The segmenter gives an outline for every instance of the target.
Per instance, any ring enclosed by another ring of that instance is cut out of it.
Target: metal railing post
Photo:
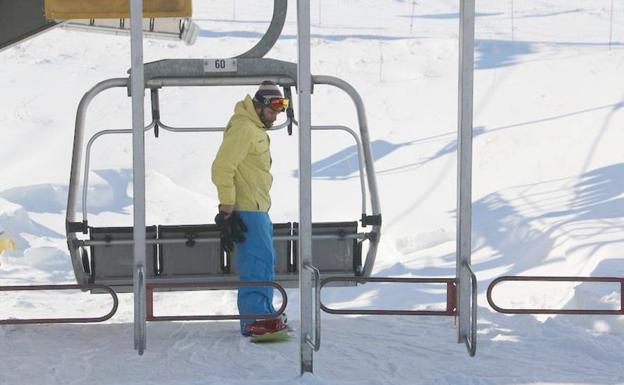
[[[312,251],[311,184],[311,87],[312,81],[310,71],[310,0],[297,0],[297,37],[298,44],[297,77],[299,108],[299,226],[299,277],[300,299],[300,318],[301,322],[299,343],[300,349],[300,373],[313,372],[313,348],[305,341],[313,332],[313,304],[312,298],[313,294],[310,277],[312,273],[302,267],[307,263],[312,263]]]
[[[131,24],[131,86],[133,145],[133,205],[134,231],[133,235],[134,241],[134,267],[133,271],[134,291],[134,347],[141,356],[146,347],[146,306],[145,269],[146,247],[145,241],[146,237],[145,220],[145,164],[144,141],[144,84],[142,19],[143,13],[143,0],[131,0],[130,6]]]
[[[472,146],[474,51],[475,4],[475,0],[461,0],[460,5],[460,41],[459,54],[458,131],[458,195],[457,230],[456,259],[457,290],[458,298],[457,305],[459,323],[458,332],[458,342],[462,343],[468,340],[471,329],[471,308],[477,304],[471,305],[471,276],[469,268],[471,260],[471,235],[472,201],[471,187],[472,183]]]

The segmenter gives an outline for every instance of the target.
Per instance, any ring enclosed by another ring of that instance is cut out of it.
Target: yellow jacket
[[[220,204],[234,205],[235,210],[244,211],[268,211],[271,205],[269,193],[272,184],[270,146],[270,140],[265,128],[255,110],[251,96],[247,95],[245,99],[236,104],[234,114],[231,118],[224,133],[223,140],[212,166],[212,180],[217,188]]]

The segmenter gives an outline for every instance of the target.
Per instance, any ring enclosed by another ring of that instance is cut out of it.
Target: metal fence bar
[[[321,286],[320,271],[310,263],[305,263],[304,267],[313,273],[314,284],[315,292],[315,300],[314,307],[315,311],[314,316],[314,339],[309,336],[306,339],[306,343],[316,351],[319,351],[320,347],[321,333],[321,319],[320,296]]]
[[[341,310],[328,308],[319,300],[320,308],[327,313],[331,314],[354,315],[390,315],[413,316],[457,316],[455,301],[451,302],[451,297],[448,292],[450,287],[455,288],[456,282],[456,278],[403,278],[381,277],[331,277],[326,278],[321,281],[320,289],[330,282],[351,282],[362,283],[375,282],[398,283],[439,283],[446,284],[447,288],[447,306],[446,310],[355,310],[343,309]]]
[[[458,343],[462,343],[468,337],[470,326],[470,272],[464,267],[471,263],[472,211],[472,156],[473,122],[474,58],[475,16],[475,0],[461,0],[460,5],[459,56],[459,62],[458,121],[457,172],[457,216],[456,251],[456,273],[458,289]]]
[[[35,291],[58,290],[91,290],[96,289],[103,290],[109,293],[113,300],[113,305],[111,311],[105,315],[100,317],[86,317],[64,318],[47,318],[25,319],[8,319],[0,320],[0,325],[35,324],[49,324],[72,323],[94,323],[106,321],[112,317],[117,312],[119,300],[116,294],[112,288],[104,285],[77,285],[54,285],[0,286],[0,292],[17,291]]]
[[[249,282],[251,281],[239,282],[203,283],[175,284],[157,283],[147,283],[146,288],[148,301],[147,310],[148,308],[147,321],[187,321],[210,320],[223,320],[250,319],[273,319],[278,317],[285,311],[288,302],[286,293],[283,287],[275,282],[265,281]],[[225,315],[197,315],[159,316],[155,316],[153,306],[153,293],[155,289],[182,289],[186,288],[190,289],[207,288],[212,289],[217,288],[221,289],[228,288],[234,289],[245,286],[272,286],[278,290],[282,297],[282,304],[279,309],[273,313],[267,314],[247,314]]]
[[[549,314],[572,315],[624,315],[624,278],[616,277],[597,277],[549,276],[504,276],[496,279],[489,284],[487,291],[487,299],[490,306],[497,312],[507,314]],[[591,282],[614,283],[620,283],[621,301],[619,310],[597,309],[549,309],[519,308],[513,309],[503,308],[495,304],[492,298],[492,293],[495,286],[505,281],[538,282]]]
[[[125,245],[130,245],[135,242],[131,239],[127,239],[123,240],[112,240],[108,241],[104,240],[78,240],[77,246],[81,247],[96,246]],[[325,234],[313,235],[312,239],[316,240],[329,239],[338,239],[342,240],[347,239],[367,239],[368,233],[358,233],[356,234],[347,234],[343,235]],[[188,242],[188,238],[168,238],[166,239],[146,239],[145,244],[182,244]],[[206,238],[198,237],[192,239],[196,243],[217,243],[221,241],[220,238]],[[298,235],[281,235],[272,237],[274,241],[290,240],[298,240]]]
[[[477,280],[476,276],[472,270],[470,264],[466,263],[465,266],[469,273],[471,281],[471,296],[470,331],[469,338],[467,334],[464,338],[464,341],[471,357],[475,356],[476,352],[477,338],[476,334],[477,330]]]
[[[131,31],[130,35],[131,57],[130,93],[132,110],[133,184],[133,237],[134,241],[133,254],[134,310],[134,347],[141,356],[146,348],[146,331],[145,286],[144,273],[146,253],[146,245],[144,241],[146,237],[145,222],[146,215],[145,202],[145,163],[144,116],[144,74],[143,51],[143,32],[141,27],[143,16],[143,0],[130,0],[130,11]]]
[[[303,268],[304,264],[312,262],[312,193],[311,182],[312,178],[311,165],[311,106],[312,78],[310,73],[311,63],[310,0],[297,0],[297,88],[299,107],[299,230],[298,255],[300,306],[300,337],[299,342],[300,360],[300,374],[313,373],[313,349],[305,342],[307,336],[313,333],[313,316],[312,289],[309,277],[310,272]]]

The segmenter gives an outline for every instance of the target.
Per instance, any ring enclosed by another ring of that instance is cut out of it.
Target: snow
[[[26,326],[0,326],[0,384],[218,384],[233,385],[460,384],[624,384],[624,316],[511,316],[495,313],[487,304],[484,291],[492,280],[502,275],[624,276],[624,165],[622,161],[624,89],[624,7],[615,1],[611,31],[611,1],[551,0],[498,1],[482,0],[477,3],[475,67],[473,169],[473,265],[479,284],[478,349],[473,359],[458,342],[453,319],[446,317],[348,317],[323,314],[321,348],[314,358],[314,373],[299,377],[299,341],[268,345],[252,345],[238,335],[236,322],[173,322],[148,324],[147,351],[140,357],[133,348],[133,303],[131,295],[122,293],[116,317],[102,324]],[[338,76],[355,86],[366,105],[384,220],[382,239],[374,272],[376,276],[415,277],[452,277],[455,273],[456,156],[458,1],[345,0],[338,2],[312,0],[312,73]],[[0,134],[0,228],[14,236],[18,250],[0,254],[0,285],[72,283],[73,273],[63,234],[75,111],[82,95],[100,80],[125,76],[130,62],[128,38],[56,29],[0,53]],[[208,172],[219,142],[217,134],[163,134],[159,139],[146,135],[148,224],[212,223],[217,200]],[[237,55],[253,46],[269,24],[272,1],[195,1],[194,13],[203,31],[194,47],[167,41],[145,40],[145,62],[165,58],[210,58]],[[345,133],[313,133],[313,212],[315,221],[354,220],[360,217],[361,202],[353,143]],[[132,224],[131,137],[117,134],[98,140],[93,148],[88,201],[89,223],[97,227]],[[618,309],[621,288],[616,284],[568,283],[519,285],[510,283],[496,288],[495,300],[502,306]],[[444,309],[446,296],[442,285],[369,284],[355,288],[329,288],[323,290],[323,302],[335,308]],[[254,88],[234,87],[227,89],[168,89],[161,96],[163,122],[172,126],[223,126],[235,102]],[[111,307],[108,296],[65,291],[38,293],[0,293],[0,318],[104,315]],[[278,223],[297,219],[297,137],[280,132],[271,133],[274,177],[272,217]],[[234,291],[157,294],[155,301],[156,314],[224,314],[236,312]],[[130,126],[130,101],[123,90],[109,90],[97,97],[89,108],[88,133]],[[336,89],[318,86],[313,95],[313,125],[336,124],[356,127],[355,111],[349,99]],[[296,61],[296,6],[292,1],[284,33],[268,57]],[[289,289],[288,317],[295,329],[299,326],[298,291]]]

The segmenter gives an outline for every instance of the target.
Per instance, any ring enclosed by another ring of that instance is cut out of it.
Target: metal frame
[[[17,319],[13,318],[7,319],[0,319],[0,325],[42,324],[82,323],[92,323],[103,322],[111,318],[117,312],[119,300],[116,294],[112,288],[104,285],[33,285],[21,286],[0,286],[0,292],[17,291],[38,291],[61,290],[102,290],[110,294],[113,301],[112,308],[106,315],[99,317],[85,317],[63,318],[47,318],[25,319]]]
[[[487,292],[487,300],[490,306],[497,312],[507,314],[547,314],[570,315],[624,315],[624,278],[614,277],[585,277],[563,276],[502,276],[492,281],[488,287]],[[494,301],[492,297],[492,293],[495,286],[505,281],[528,282],[589,282],[620,283],[620,310],[592,309],[547,309],[525,308],[516,308],[512,309],[499,307]]]
[[[145,64],[145,86],[151,89],[172,86],[213,86],[236,85],[255,85],[262,79],[271,79],[283,86],[291,86],[296,84],[294,79],[296,66],[292,63],[269,59],[238,59],[238,78],[231,73],[223,74],[219,73],[206,75],[203,70],[203,60],[195,59],[172,59]],[[78,217],[76,204],[80,195],[80,175],[83,174],[83,184],[82,198],[84,203],[88,178],[88,171],[83,169],[90,160],[90,152],[82,150],[85,130],[87,109],[93,99],[106,89],[128,87],[129,81],[125,78],[115,78],[99,82],[83,96],[77,111],[66,221],[68,245],[77,282],[83,284],[88,283],[88,277],[83,271],[81,259],[78,250],[80,246],[89,245],[94,242],[77,238],[79,232],[87,233],[86,203],[83,204],[82,223]],[[318,75],[311,78],[314,84],[332,85],[342,90],[353,100],[357,112],[360,129],[360,142],[351,128],[340,126],[323,126],[311,128],[322,130],[332,129],[348,131],[356,140],[356,145],[359,150],[358,156],[360,165],[360,184],[364,186],[364,172],[370,196],[362,204],[364,215],[367,201],[371,206],[371,215],[380,215],[379,200],[375,177],[374,161],[370,147],[365,108],[360,96],[351,85],[335,77]],[[363,275],[367,276],[373,268],[380,236],[380,225],[373,225],[370,233],[357,237],[368,239],[370,243],[363,270]],[[217,131],[223,129],[218,127],[192,128],[177,128],[164,125],[160,120],[160,109],[151,108],[157,112],[149,125],[143,127],[145,132],[157,126],[167,130],[182,132]],[[118,130],[104,130],[97,133],[89,140],[87,146],[89,150],[97,138],[103,135],[131,132],[125,128]],[[366,199],[365,188],[362,192],[362,198]],[[282,125],[287,126],[288,121]]]
[[[256,45],[246,52],[236,57],[238,58],[261,58],[270,50],[277,41],[282,31],[287,15],[287,6],[288,0],[274,0],[273,13],[272,19],[269,27],[261,39]]]

